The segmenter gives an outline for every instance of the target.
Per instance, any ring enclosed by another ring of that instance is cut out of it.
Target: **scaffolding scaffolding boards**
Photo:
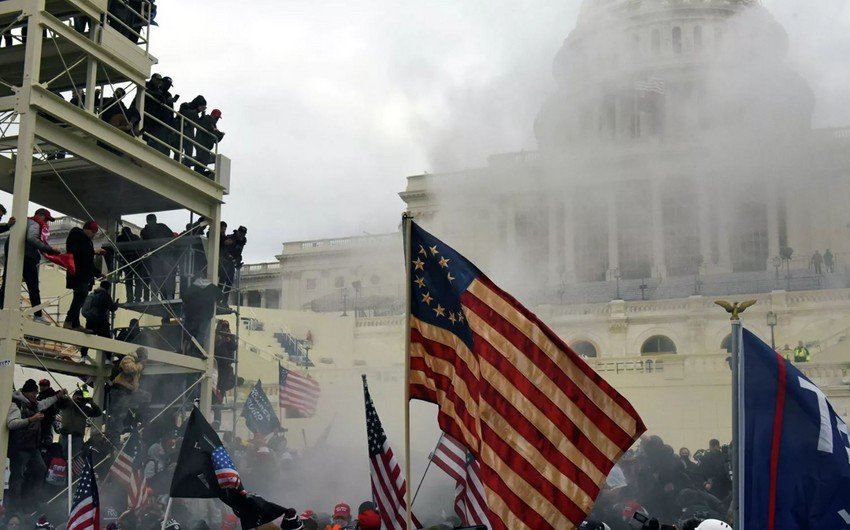
[[[221,206],[229,184],[230,161],[214,149],[203,154],[213,167],[198,172],[198,160],[182,153],[193,139],[184,134],[185,121],[179,120],[179,161],[156,149],[150,138],[136,137],[103,120],[96,107],[97,89],[114,90],[120,83],[135,91],[135,108],[140,111],[141,127],[151,116],[145,112],[145,84],[157,59],[149,54],[148,30],[131,40],[107,11],[107,0],[1,0],[0,5],[0,29],[4,32],[27,30],[15,37],[19,44],[0,48],[0,115],[8,116],[9,126],[0,122],[0,189],[13,194],[10,215],[19,220],[10,230],[5,295],[0,312],[0,410],[4,415],[10,404],[16,364],[80,376],[95,377],[95,396],[101,399],[108,372],[102,351],[131,355],[138,345],[34,322],[28,310],[20,307],[25,231],[30,201],[83,220],[96,220],[113,242],[121,216],[135,213],[186,209],[209,220],[209,241],[220,240]],[[200,358],[151,347],[145,374],[197,373],[202,379],[200,393],[202,411],[210,414],[215,336],[211,331],[204,348],[209,355]],[[44,341],[83,347],[96,351],[92,363],[80,363],[59,357],[40,355],[30,348]],[[206,263],[219,263],[219,244],[206,245]],[[72,17],[86,17],[89,26],[82,34],[72,25]],[[79,106],[69,103],[58,93],[70,90],[81,99]],[[9,434],[4,424],[0,431],[0,452],[6,453]],[[218,266],[205,267],[208,281],[218,284]],[[67,153],[67,158],[55,160],[44,153]],[[194,148],[199,159],[202,147],[197,142]],[[0,472],[4,472],[5,459],[0,459]]]

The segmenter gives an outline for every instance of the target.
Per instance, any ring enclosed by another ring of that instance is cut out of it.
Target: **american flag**
[[[431,461],[455,480],[456,485],[455,494],[455,511],[465,525],[482,525],[492,529],[489,519],[489,511],[487,507],[485,490],[479,476],[479,464],[463,445],[453,438],[447,435],[443,435],[431,457]]]
[[[398,462],[395,457],[375,408],[369,392],[365,376],[363,376],[370,471],[372,494],[383,522],[383,527],[387,530],[406,530],[407,510],[405,499],[407,485]],[[423,528],[414,516],[410,516],[415,528]]]
[[[236,468],[224,446],[218,446],[211,454],[217,480],[220,488],[239,488],[241,484],[241,480],[238,472]]]
[[[67,530],[86,530],[88,529],[99,530],[100,525],[99,495],[94,473],[91,462],[90,457],[87,457],[73,496],[71,509],[67,526]]]
[[[139,431],[133,431],[120,450],[111,467],[111,472],[119,483],[123,484],[127,491],[128,501],[128,506],[134,509],[143,506],[147,498],[147,478],[142,467],[142,457],[139,453],[141,446],[140,435]]]
[[[308,375],[303,375],[297,372],[286,369],[279,365],[279,402],[281,408],[293,408],[300,414],[304,416],[314,416],[317,404],[321,391],[319,384]]]
[[[411,398],[437,403],[440,429],[469,449],[479,465],[493,530],[519,529],[558,530],[578,527],[591,509],[607,474],[619,458],[646,429],[632,405],[611,387],[538,318],[492,282],[464,257],[410,220],[410,368],[409,381]]]

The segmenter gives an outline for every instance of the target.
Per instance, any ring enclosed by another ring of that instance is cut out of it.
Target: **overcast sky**
[[[224,114],[219,127],[228,133],[220,149],[233,159],[232,191],[223,214],[232,227],[242,223],[249,227],[248,261],[271,261],[284,241],[393,231],[396,227],[403,204],[396,194],[404,188],[406,175],[479,166],[490,153],[536,148],[531,124],[546,94],[554,90],[550,63],[574,24],[580,0],[349,0],[345,1],[255,0],[247,10],[232,0],[159,0],[159,28],[152,39],[152,52],[161,61],[155,70],[174,78],[176,91],[186,100],[199,93]],[[842,0],[764,0],[790,34],[793,61],[810,82],[818,99],[816,126],[850,125],[850,30],[850,2]]]

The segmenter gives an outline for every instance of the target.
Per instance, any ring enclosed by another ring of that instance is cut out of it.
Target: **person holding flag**
[[[243,530],[247,530],[261,526],[283,516],[281,530],[294,530],[300,527],[295,510],[285,508],[245,491],[241,476],[216,432],[207,421],[197,407],[193,407],[185,429],[177,464],[175,468],[170,490],[170,498],[218,498],[230,507],[239,518]]]

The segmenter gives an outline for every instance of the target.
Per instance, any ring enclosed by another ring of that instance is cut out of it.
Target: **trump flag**
[[[746,530],[850,530],[850,444],[847,425],[835,411],[824,393],[790,362],[783,358],[748,330],[743,330],[744,378],[744,521]]]

